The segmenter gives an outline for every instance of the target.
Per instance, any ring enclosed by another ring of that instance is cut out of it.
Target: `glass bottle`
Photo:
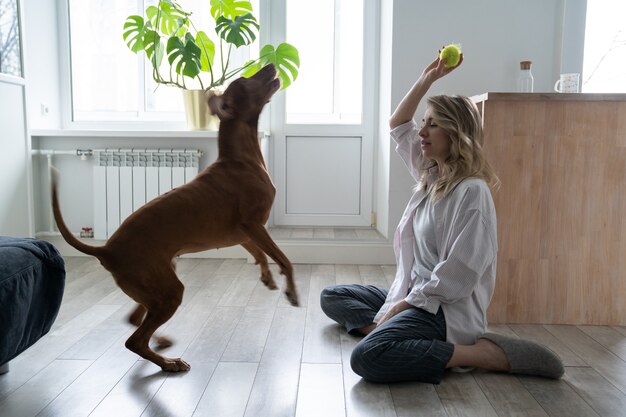
[[[520,73],[518,79],[518,92],[530,93],[534,91],[533,90],[534,79],[531,71],[532,61],[520,61]]]

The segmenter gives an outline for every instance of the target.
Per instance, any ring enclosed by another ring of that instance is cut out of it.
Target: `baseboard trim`
[[[396,263],[391,242],[383,241],[355,241],[307,240],[277,239],[276,243],[290,260],[293,263],[328,264],[358,264],[367,265],[371,264],[392,265]],[[183,255],[184,258],[238,259],[247,259],[249,263],[254,261],[245,249],[240,246],[230,247]],[[62,256],[88,256],[70,246],[62,237],[41,235],[37,234],[38,238],[51,242],[58,249]],[[79,239],[88,244],[96,246],[104,245],[105,241],[92,239]]]

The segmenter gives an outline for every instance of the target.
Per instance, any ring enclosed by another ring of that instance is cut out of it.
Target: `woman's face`
[[[440,167],[441,167],[450,154],[451,141],[448,134],[432,120],[431,113],[431,109],[427,108],[422,121],[422,125],[418,132],[421,139],[421,148],[424,158],[435,160]]]

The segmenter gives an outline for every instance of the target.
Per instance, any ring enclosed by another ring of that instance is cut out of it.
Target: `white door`
[[[282,134],[273,136],[274,152],[274,179],[277,189],[277,194],[274,206],[274,225],[343,226],[354,226],[371,226],[372,189],[372,141],[371,137],[356,133],[343,135],[319,132],[320,128],[315,134],[306,134],[302,128],[295,128],[293,133]]]
[[[298,48],[300,55],[300,67],[298,79],[288,89],[276,95],[272,101],[271,114],[272,172],[277,191],[273,212],[273,224],[277,226],[339,226],[366,227],[372,225],[374,119],[377,91],[375,79],[376,33],[376,2],[357,0],[322,0],[311,3],[297,0],[272,0],[271,21],[272,43],[289,42]]]

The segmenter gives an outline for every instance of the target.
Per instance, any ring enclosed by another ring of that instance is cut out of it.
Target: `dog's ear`
[[[233,118],[234,116],[232,109],[232,107],[229,102],[228,98],[223,95],[211,95],[208,100],[208,105],[211,112],[219,117],[220,120],[228,120]]]

